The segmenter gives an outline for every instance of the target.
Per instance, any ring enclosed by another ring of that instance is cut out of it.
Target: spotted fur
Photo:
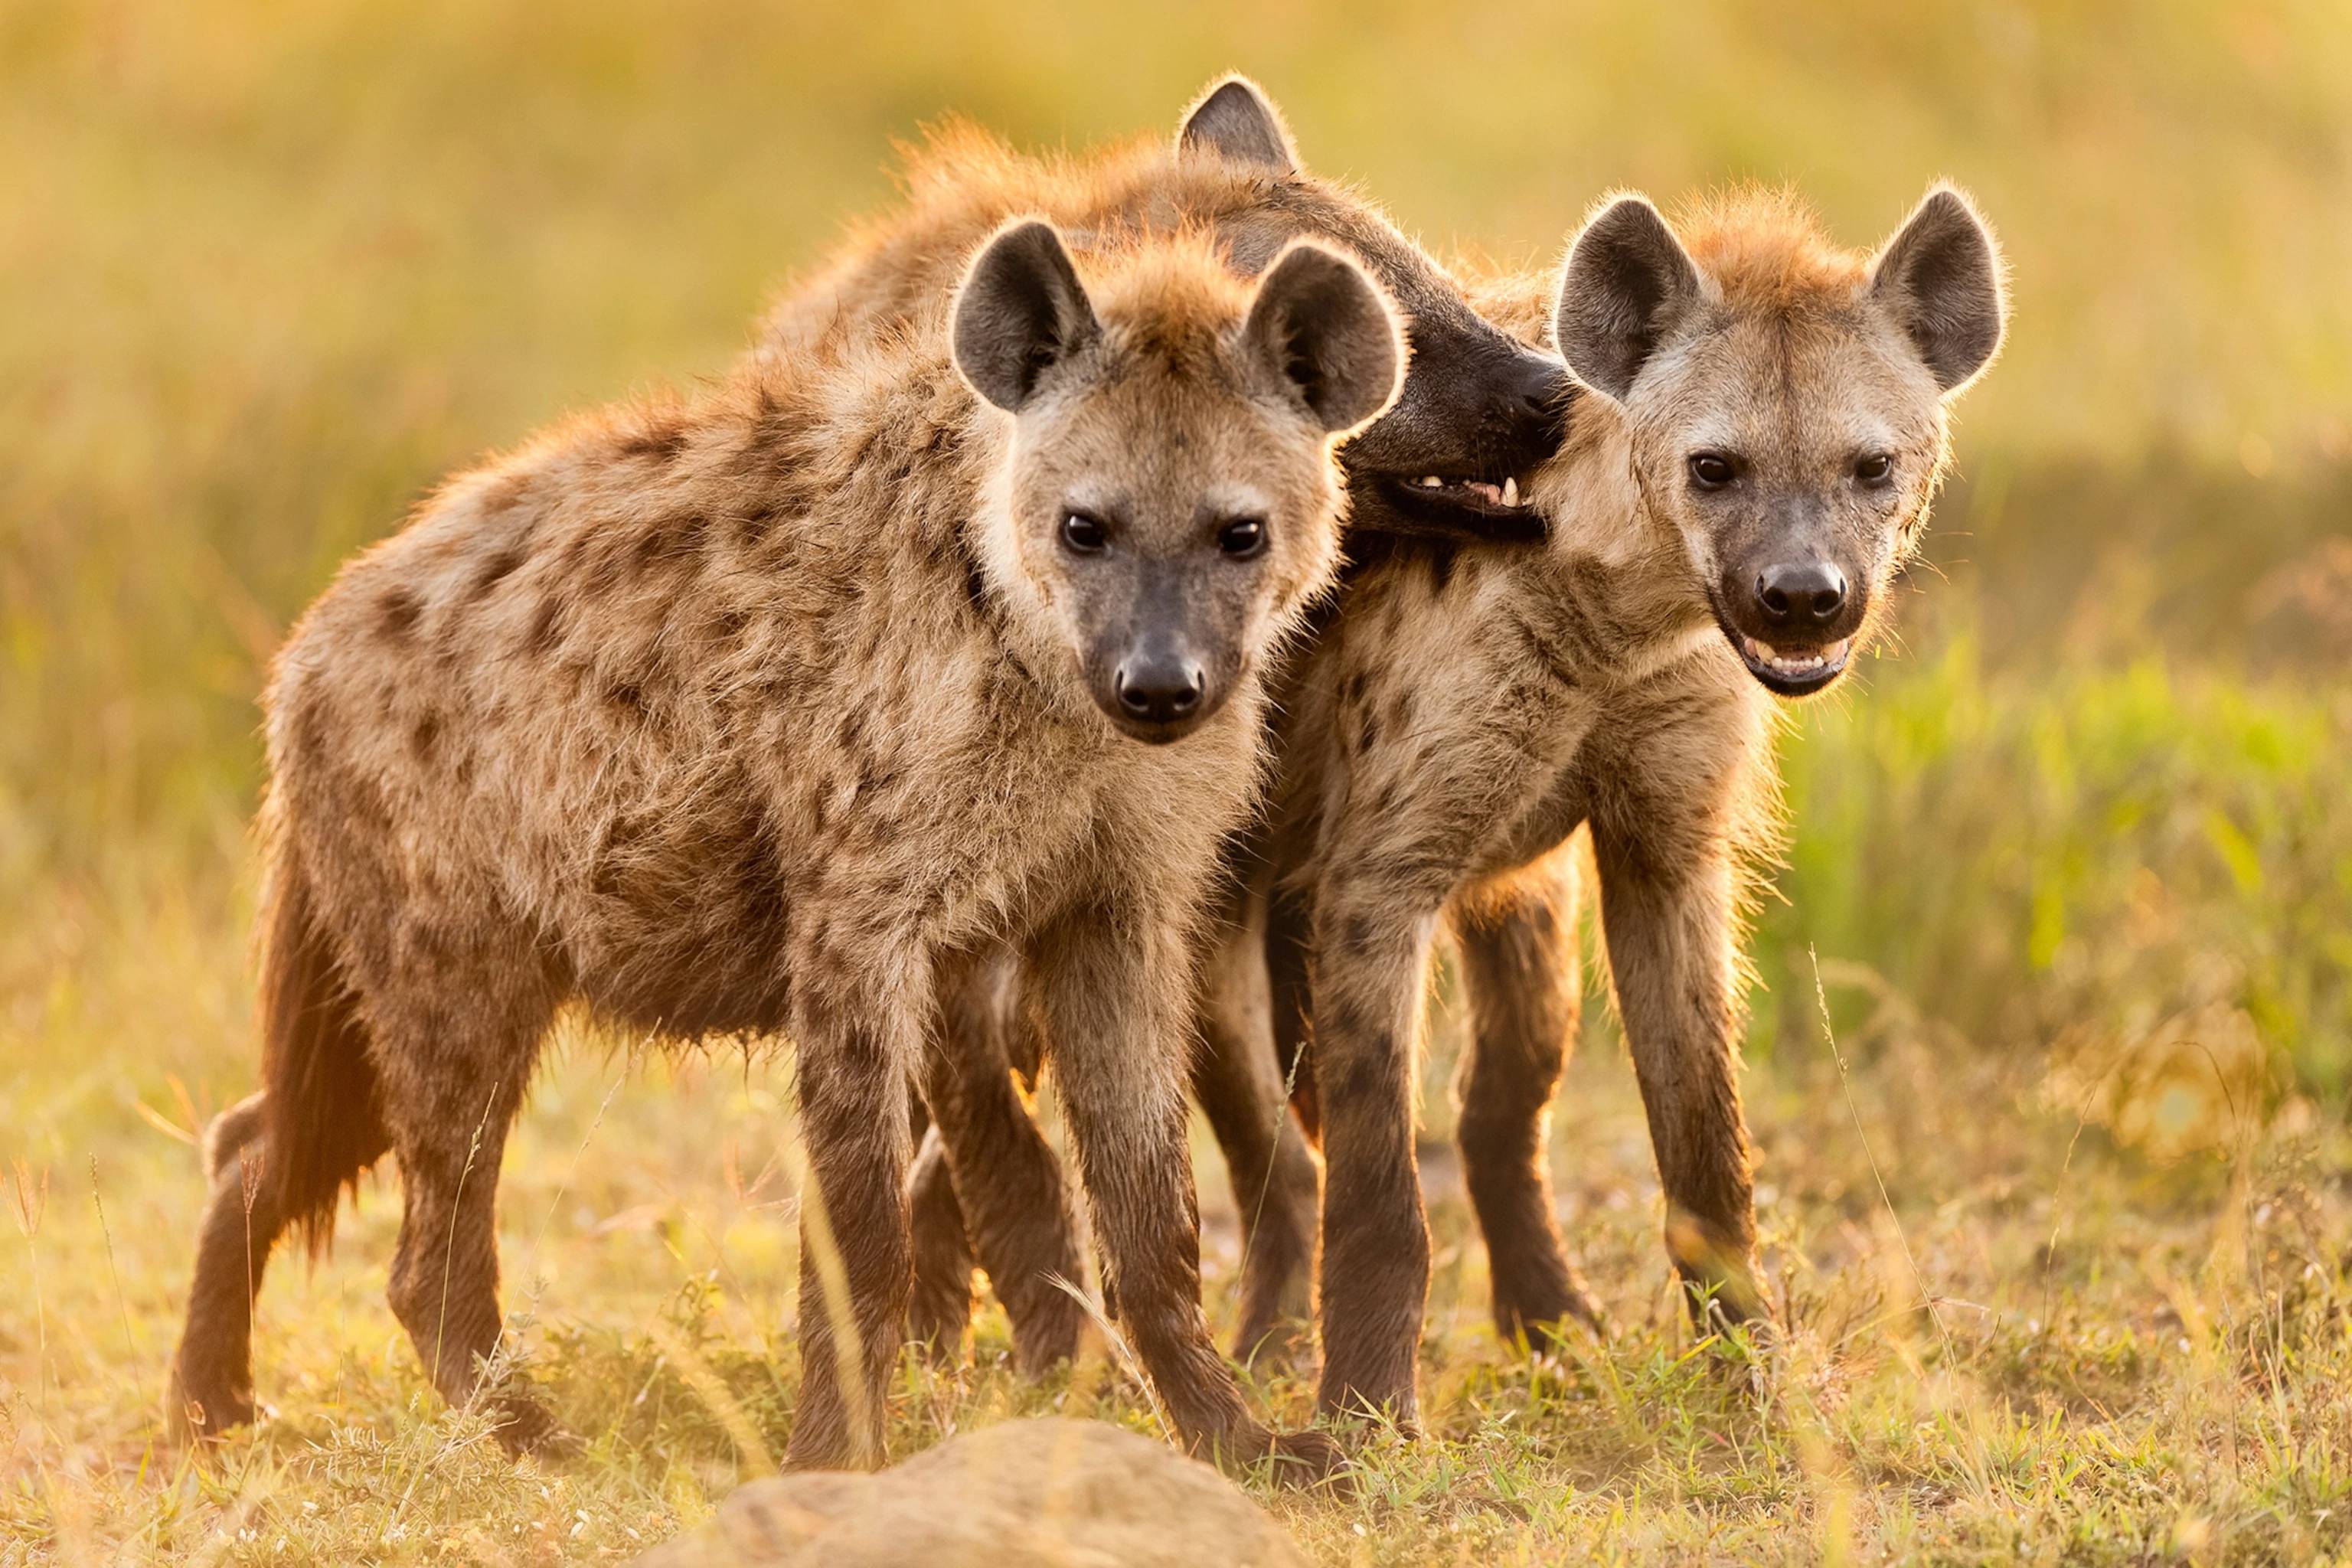
[[[1707,1311],[1758,1313],[1749,1154],[1737,1083],[1746,895],[1780,836],[1769,745],[1776,706],[1726,636],[1722,560],[1754,519],[1687,496],[1681,475],[1695,427],[1744,450],[1857,566],[1870,618],[1920,529],[1948,453],[1943,406],[1999,343],[1998,253],[1966,206],[1939,191],[1874,260],[1836,249],[1785,196],[1748,195],[1699,206],[1652,262],[1690,258],[1694,312],[1664,326],[1606,308],[1593,317],[1634,341],[1595,377],[1622,389],[1580,401],[1568,443],[1533,488],[1553,537],[1544,552],[1368,543],[1278,704],[1281,786],[1274,816],[1240,850],[1212,985],[1269,984],[1277,1056],[1325,1154],[1319,1291],[1327,1410],[1383,1409],[1409,1423],[1429,1255],[1413,1156],[1413,1085],[1428,952],[1449,927],[1472,1012],[1472,1047],[1458,1086],[1465,1181],[1490,1248],[1497,1325],[1511,1337],[1599,1312],[1559,1242],[1544,1160],[1544,1121],[1580,1011],[1575,942],[1589,842],[1614,993],[1640,1081],[1667,1205],[1667,1251]],[[1286,1132],[1280,1078],[1257,1068],[1262,1030],[1207,1027],[1194,1086],[1259,1205],[1244,1344],[1270,1327],[1269,1302],[1313,1263],[1314,1190],[1264,1181]],[[1916,329],[1918,301],[1885,283],[1924,222],[1944,236],[1938,264],[1971,298],[1934,301],[1968,346],[1936,368],[1946,341]],[[1473,293],[1482,313],[1538,342],[1577,304],[1532,275],[1493,279]],[[1856,431],[1898,433],[1895,487],[1862,494],[1843,484]],[[1202,1002],[1203,1016],[1231,1009],[1232,994]]]
[[[1260,321],[1303,273],[1325,300],[1343,258],[1301,252],[1254,288],[1186,237],[1091,250],[1053,342],[1013,355],[1031,368],[1012,416],[979,400],[950,353],[974,306],[944,291],[897,331],[827,353],[781,347],[708,394],[589,416],[445,486],[399,533],[351,563],[290,635],[268,690],[264,1090],[222,1122],[173,1409],[206,1434],[250,1415],[249,1303],[274,1241],[290,1226],[325,1237],[341,1186],[388,1151],[402,1168],[405,1207],[389,1297],[444,1395],[490,1400],[511,1447],[544,1442],[553,1425],[523,1388],[481,1383],[500,1336],[494,1221],[499,1162],[551,1016],[567,1002],[672,1041],[790,1036],[812,1175],[803,1193],[802,1393],[788,1458],[796,1467],[875,1463],[908,1287],[908,1086],[944,1042],[936,1015],[982,953],[1024,953],[1128,1331],[1182,1439],[1237,1458],[1274,1451],[1209,1342],[1199,1307],[1194,1202],[1182,1140],[1183,1033],[1198,918],[1224,832],[1249,808],[1259,763],[1265,667],[1338,558],[1337,437],[1294,359],[1315,351],[1297,321],[1270,347]],[[1238,651],[1226,700],[1176,744],[1139,744],[1105,717],[1088,666],[1098,629],[1057,538],[1066,491],[1108,478],[1120,487],[1137,551],[1172,559],[1200,528],[1200,508],[1240,487],[1271,534],[1257,558],[1202,566]],[[1382,312],[1353,337],[1341,374],[1397,375],[1396,325]],[[1061,247],[1015,226],[973,271],[1013,247],[1041,266]],[[1319,1465],[1329,1449],[1309,1435],[1279,1446]]]
[[[950,125],[906,155],[905,200],[861,227],[771,313],[756,354],[844,355],[899,332],[974,246],[1011,212],[1045,212],[1085,246],[1129,244],[1138,234],[1197,233],[1248,275],[1302,235],[1343,243],[1389,289],[1407,319],[1413,356],[1398,402],[1344,448],[1356,510],[1392,534],[1523,540],[1540,532],[1532,514],[1508,508],[1448,523],[1449,509],[1400,486],[1423,475],[1524,474],[1558,446],[1569,384],[1559,362],[1502,331],[1472,310],[1459,284],[1357,192],[1303,170],[1278,112],[1253,83],[1229,77],[1213,84],[1183,116],[1177,136],[1068,156],[1031,157],[968,125]],[[940,1239],[919,1258],[919,1332],[936,1344],[960,1339],[975,1261],[1012,1302],[1023,1361],[1047,1362],[1075,1350],[1079,1321],[1059,1291],[1038,1288],[1039,1268],[1072,1253],[1058,1192],[1006,1062],[990,1047],[1013,1030],[993,992],[963,992],[973,1010],[951,1009],[949,1027],[968,1042],[947,1063],[977,1068],[964,1082],[931,1086],[971,1113],[941,1118],[914,1194],[919,1234]],[[1239,1034],[1264,1038],[1264,1015],[1218,1005],[1200,1011],[1195,1029],[1213,1041],[1197,1087],[1244,1192],[1248,1239],[1244,1345],[1255,1345],[1307,1301],[1299,1258],[1312,1255],[1318,1170],[1297,1137],[1275,1137],[1255,1109],[1274,1088],[1261,1054],[1223,1048]],[[971,1233],[970,1257],[944,1241],[956,1229],[957,1171],[978,1172],[958,1211]]]

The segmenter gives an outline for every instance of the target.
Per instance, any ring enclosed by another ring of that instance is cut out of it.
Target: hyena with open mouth
[[[1582,385],[1566,447],[1536,475],[1530,496],[1550,526],[1545,549],[1507,553],[1398,549],[1360,569],[1286,695],[1269,944],[1277,1029],[1305,1058],[1326,1165],[1318,1298],[1326,1410],[1382,1409],[1410,1423],[1429,1249],[1413,1156],[1413,1069],[1431,943],[1450,919],[1475,1016],[1460,1118],[1465,1179],[1493,1258],[1496,1319],[1507,1335],[1595,1310],[1560,1247],[1542,1161],[1544,1120],[1577,1013],[1572,834],[1589,831],[1616,1002],[1638,1078],[1666,1201],[1666,1247],[1698,1310],[1759,1315],[1749,1153],[1738,1085],[1742,874],[1773,830],[1769,700],[1824,690],[1880,622],[1892,577],[1914,547],[1948,458],[1947,408],[1998,351],[2007,315],[2002,272],[1992,235],[1958,191],[1935,189],[1874,258],[1839,249],[1785,196],[1747,195],[1697,210],[1677,234],[1645,200],[1614,200],[1579,233],[1556,293],[1525,280],[1479,294],[1481,309],[1536,337],[1544,321]]]
[[[1284,1454],[1319,1472],[1334,1451],[1315,1433],[1278,1438],[1251,1418],[1204,1326],[1182,1092],[1193,956],[1223,840],[1255,798],[1267,663],[1339,561],[1341,440],[1394,401],[1405,353],[1393,305],[1353,259],[1309,241],[1285,247],[1252,283],[1193,237],[1135,235],[1072,256],[1052,226],[1030,219],[983,233],[902,331],[843,353],[780,349],[705,396],[593,416],[448,485],[399,533],[350,565],[291,634],[269,686],[263,1091],[221,1117],[209,1136],[210,1201],[174,1378],[173,1414],[207,1435],[251,1415],[250,1304],[273,1244],[291,1226],[324,1241],[343,1187],[389,1152],[402,1170],[404,1212],[388,1294],[439,1390],[452,1402],[488,1398],[513,1449],[548,1441],[553,1422],[523,1388],[480,1386],[501,1332],[494,1219],[499,1156],[552,1016],[567,999],[670,1038],[790,1036],[811,1178],[802,1195],[801,1392],[787,1458],[796,1468],[877,1464],[908,1289],[909,1085],[940,1049],[940,1003],[980,954],[1019,952],[1050,1034],[1118,1311],[1181,1439],[1234,1459]]]
[[[1710,1311],[1758,1314],[1749,1156],[1737,1080],[1741,877],[1775,832],[1769,749],[1772,701],[1829,688],[1882,617],[1890,580],[1915,545],[1948,457],[1946,409],[1997,352],[2007,311],[1996,243],[1966,199],[1938,188],[1874,259],[1836,248],[1785,198],[1750,196],[1698,211],[1679,236],[1638,197],[1612,203],[1577,237],[1563,279],[1500,279],[1473,292],[1480,310],[1534,342],[1552,335],[1582,384],[1567,444],[1526,490],[1550,530],[1544,548],[1505,552],[1382,540],[1381,518],[1361,506],[1350,525],[1360,558],[1279,700],[1277,804],[1235,862],[1225,948],[1206,969],[1200,1087],[1263,1148],[1284,1136],[1286,1079],[1325,1154],[1319,1294],[1324,1408],[1415,1416],[1414,1364],[1429,1254],[1413,1148],[1414,1069],[1430,947],[1450,924],[1473,1016],[1459,1125],[1466,1184],[1490,1248],[1497,1325],[1510,1337],[1597,1312],[1560,1245],[1543,1161],[1545,1119],[1578,1017],[1576,833],[1589,832],[1618,1008],[1637,1069],[1666,1201],[1668,1252]],[[1297,1248],[1253,1256],[1241,1346],[1275,1326],[1263,1310],[1312,1259]],[[1310,1230],[1314,1194],[1277,1183],[1255,1194],[1259,1240]]]

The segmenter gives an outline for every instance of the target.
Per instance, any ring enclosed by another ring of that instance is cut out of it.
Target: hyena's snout
[[[1208,691],[1208,672],[1182,637],[1168,632],[1139,640],[1115,666],[1109,678],[1119,717],[1129,725],[1141,727],[1146,739],[1173,738],[1174,726],[1188,726],[1202,706]]]
[[[1097,639],[1088,664],[1088,684],[1097,706],[1125,735],[1148,743],[1165,744],[1188,736],[1220,708],[1233,685],[1220,668],[1234,661],[1220,658],[1199,629],[1181,618],[1153,618]]]
[[[1244,675],[1247,617],[1243,605],[1227,603],[1177,563],[1149,563],[1137,573],[1118,610],[1107,616],[1086,640],[1086,679],[1096,705],[1125,736],[1150,744],[1168,744],[1192,734],[1220,710]]]
[[[1785,538],[1729,564],[1717,589],[1718,607],[1743,660],[1761,684],[1781,696],[1804,696],[1826,688],[1843,672],[1868,611],[1869,584],[1831,552]]]

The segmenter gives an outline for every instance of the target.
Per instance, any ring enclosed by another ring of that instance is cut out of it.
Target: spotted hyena
[[[1283,1137],[1285,1068],[1325,1154],[1319,1294],[1326,1409],[1383,1408],[1409,1421],[1429,1256],[1413,1152],[1413,1068],[1429,947],[1450,926],[1473,1018],[1459,1089],[1465,1183],[1490,1247],[1497,1323],[1508,1336],[1596,1311],[1560,1245],[1542,1161],[1544,1118],[1578,1018],[1579,832],[1589,836],[1617,1005],[1637,1068],[1667,1205],[1668,1251],[1697,1295],[1737,1317],[1758,1313],[1749,1155],[1737,1085],[1742,876],[1776,831],[1769,748],[1774,698],[1801,698],[1834,684],[1884,617],[1889,581],[1915,545],[1948,456],[1944,411],[1996,353],[2006,322],[2001,266],[1990,231],[1958,191],[1937,188],[1874,258],[1836,248],[1790,201],[1755,195],[1696,209],[1678,233],[1638,197],[1609,204],[1578,237],[1562,281],[1502,278],[1473,292],[1479,308],[1532,340],[1552,336],[1583,384],[1562,453],[1537,471],[1528,492],[1551,532],[1540,552],[1381,542],[1377,516],[1357,518],[1360,561],[1278,703],[1278,806],[1234,860],[1227,949],[1206,968],[1204,1055],[1195,1079],[1266,1145]],[[1279,1239],[1312,1226],[1311,1196],[1272,1186],[1258,1233]],[[1311,1251],[1254,1258],[1262,1276],[1307,1274]],[[1243,1345],[1269,1328],[1264,1289],[1245,1296]]]
[[[1028,158],[971,127],[946,131],[910,160],[906,203],[872,222],[771,314],[758,353],[830,352],[888,338],[935,289],[971,240],[1013,211],[1044,211],[1086,243],[1118,243],[1139,231],[1207,236],[1239,270],[1254,272],[1300,235],[1340,242],[1363,259],[1403,310],[1412,356],[1397,405],[1343,449],[1355,515],[1387,533],[1526,546],[1543,533],[1519,487],[1560,440],[1570,383],[1558,358],[1499,330],[1471,308],[1460,285],[1358,193],[1305,170],[1278,110],[1255,83],[1232,76],[1213,83],[1181,117],[1176,136],[1066,159]],[[1070,1353],[1084,1319],[1055,1282],[1081,1268],[1058,1173],[1005,1068],[1034,1065],[1040,1048],[1012,974],[1001,961],[977,971],[950,1010],[970,1048],[936,1059],[946,1071],[986,1061],[992,1069],[928,1083],[926,1100],[955,1106],[926,1137],[917,1162],[913,1208],[919,1251],[914,1327],[933,1343],[956,1342],[969,1314],[974,1262],[983,1267],[1013,1319],[1017,1360],[1033,1369]],[[1258,1323],[1308,1309],[1298,1258],[1312,1256],[1318,1169],[1297,1137],[1269,1139],[1259,1110],[1271,1080],[1265,1052],[1218,1050],[1202,1059],[1245,1074],[1202,1077],[1198,1088],[1249,1216],[1244,1319]],[[1223,1002],[1196,1021],[1203,1034],[1241,1027]],[[958,1165],[984,1174],[967,1181],[961,1205],[951,1173]]]
[[[884,1396],[908,1294],[908,1085],[944,1040],[935,1017],[977,954],[1021,952],[1054,1047],[1118,1310],[1181,1438],[1231,1456],[1329,1457],[1319,1437],[1276,1438],[1251,1419],[1203,1325],[1181,1086],[1193,933],[1223,835],[1248,807],[1259,766],[1265,666],[1339,557],[1339,442],[1392,402],[1404,354],[1394,309],[1354,260],[1311,242],[1286,247],[1254,282],[1184,237],[1094,244],[1076,261],[1054,227],[1033,218],[985,232],[901,332],[838,353],[780,350],[703,396],[590,416],[448,485],[397,535],[352,563],[292,633],[268,689],[263,1090],[220,1121],[173,1405],[203,1433],[250,1415],[249,1302],[273,1244],[289,1226],[323,1240],[343,1186],[389,1152],[402,1170],[404,1206],[389,1299],[446,1398],[488,1398],[513,1448],[545,1441],[552,1423],[522,1388],[478,1386],[500,1334],[493,1217],[499,1156],[551,1016],[568,1000],[674,1040],[784,1034],[795,1043],[803,1137],[802,1390],[788,1461],[803,1468],[878,1462]]]
[[[2007,317],[2002,270],[1992,234],[1959,192],[1937,187],[1874,258],[1836,247],[1790,199],[1759,194],[1696,208],[1677,231],[1638,196],[1612,201],[1577,236],[1557,290],[1498,286],[1481,304],[1533,336],[1542,319],[1583,387],[1562,452],[1537,472],[1530,493],[1551,531],[1541,552],[1399,551],[1355,574],[1340,610],[1286,695],[1272,958],[1283,1033],[1306,1042],[1326,1167],[1319,1290],[1325,1409],[1384,1408],[1410,1421],[1429,1252],[1412,1152],[1412,1069],[1430,944],[1444,921],[1454,929],[1475,1016],[1462,1086],[1465,1179],[1494,1256],[1497,1320],[1508,1333],[1593,1311],[1559,1245],[1541,1163],[1543,1119],[1575,1018],[1573,833],[1589,833],[1614,995],[1643,1098],[1664,1195],[1669,1256],[1709,1310],[1755,1316],[1753,1187],[1737,1078],[1743,872],[1775,826],[1769,741],[1774,702],[1827,689],[1884,620],[1891,579],[1915,546],[1948,458],[1946,409],[1996,353]]]

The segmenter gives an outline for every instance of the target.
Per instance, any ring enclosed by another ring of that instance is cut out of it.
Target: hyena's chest
[[[1397,619],[1391,635],[1349,637],[1345,667],[1316,693],[1324,754],[1336,759],[1345,788],[1335,792],[1349,819],[1343,841],[1408,846],[1417,857],[1437,852],[1460,880],[1477,880],[1549,853],[1590,811],[1587,742],[1608,706],[1602,670],[1549,645],[1517,603],[1473,601],[1464,605],[1439,602]]]
[[[1574,735],[1566,737],[1558,753],[1528,769],[1517,798],[1508,809],[1496,813],[1476,857],[1475,874],[1484,878],[1514,869],[1550,853],[1588,818],[1593,807],[1594,781],[1586,768],[1591,729],[1598,717],[1589,710],[1578,715]]]

